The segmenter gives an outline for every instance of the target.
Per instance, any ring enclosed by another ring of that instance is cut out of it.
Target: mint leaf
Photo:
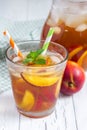
[[[35,60],[43,51],[43,49],[38,49],[40,50],[32,51],[27,55],[27,58],[31,58],[30,57],[34,59]]]
[[[31,58],[27,58],[23,60],[23,64],[26,64],[34,62],[33,61],[33,59]]]
[[[37,59],[35,62],[35,64],[46,64],[46,60],[44,59]]]
[[[30,52],[23,61],[24,64],[32,63],[33,64],[46,64],[46,60],[43,58],[39,57],[39,56],[43,51],[43,49],[41,49],[34,51],[30,51]]]

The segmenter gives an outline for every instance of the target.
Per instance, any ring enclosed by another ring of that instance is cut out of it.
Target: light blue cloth
[[[10,81],[9,75],[7,67],[5,60],[6,59],[2,59],[1,61],[0,59],[0,93],[4,92],[6,90],[10,89],[11,86]]]
[[[40,36],[43,24],[44,24],[44,20],[27,21],[21,21],[13,22],[3,18],[1,18],[0,21],[0,59],[4,57],[6,48],[8,47],[9,42],[7,38],[7,36],[6,38],[3,34],[3,30],[4,31],[7,29],[14,40],[15,41],[32,40],[30,39],[39,40],[40,38]]]
[[[14,23],[4,19],[1,19],[0,22],[0,93],[1,93],[9,89],[10,89],[11,86],[10,81],[9,75],[7,67],[5,60],[5,58],[3,58],[5,54],[5,51],[8,45],[8,39],[4,36],[3,35],[3,31],[6,29],[8,29],[9,32],[15,41],[26,40],[26,39],[29,40],[39,40],[40,38],[42,27],[44,23],[44,20],[29,21],[21,22],[14,22]]]

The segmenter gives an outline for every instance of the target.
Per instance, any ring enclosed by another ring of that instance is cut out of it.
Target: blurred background
[[[32,20],[41,19],[45,19],[47,16],[52,3],[52,0],[0,0],[0,17],[4,17],[9,19],[12,20],[20,21],[21,20]]]
[[[35,40],[33,39],[37,40],[40,39],[41,31],[46,18],[47,18],[48,15],[52,4],[52,0],[0,0],[0,59],[2,59],[4,57],[6,48],[8,47],[9,43],[8,39],[7,38],[3,36],[3,31],[7,29],[15,41],[32,40],[30,39]]]

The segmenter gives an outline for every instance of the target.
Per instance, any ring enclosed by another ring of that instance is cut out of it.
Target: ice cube
[[[79,32],[85,31],[87,28],[87,24],[82,24],[78,26],[77,26],[75,30]]]
[[[61,32],[61,28],[57,26],[58,27],[53,27],[56,34],[59,34]]]
[[[59,58],[55,56],[51,56],[51,58],[54,62],[59,63],[60,61],[60,59]]]
[[[56,25],[51,19],[48,19],[47,23],[48,25],[53,27],[55,31],[56,34],[59,34],[61,32],[61,28],[57,26]]]
[[[77,15],[73,14],[75,15],[69,15],[71,16],[67,15],[67,17],[65,23],[67,26],[75,28],[80,25],[84,23],[86,20],[86,19],[85,15]]]
[[[51,13],[51,17],[52,21],[54,21],[55,24],[57,24],[60,18],[60,13],[58,9],[53,9]],[[57,14],[57,12],[58,12],[58,13]]]
[[[54,26],[55,25],[54,20],[53,22],[51,18],[50,17],[47,21],[47,24],[50,26]]]
[[[13,60],[13,62],[16,62],[21,60],[21,58],[19,57],[15,57]]]
[[[56,63],[60,63],[63,59],[64,58],[60,55],[54,56],[56,55],[52,56],[51,55],[51,59]]]
[[[53,9],[51,12],[47,22],[48,24],[48,25],[52,26],[56,26],[60,18],[60,13],[61,12],[57,11],[57,9]],[[56,12],[60,12],[58,13]]]

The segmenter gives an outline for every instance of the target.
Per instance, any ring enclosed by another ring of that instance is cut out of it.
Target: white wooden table
[[[76,94],[72,96],[65,96],[61,94],[60,94],[56,107],[55,111],[50,115],[46,117],[38,119],[34,119],[26,117],[23,116],[19,114],[15,106],[14,100],[11,89],[8,90],[0,94],[0,130],[87,130],[87,79],[81,91]],[[87,73],[86,76],[87,78]]]
[[[87,130],[87,79],[82,90],[76,94],[72,96],[65,96],[60,94],[56,107],[55,111],[49,116],[44,118],[38,119],[34,119],[25,117],[19,114],[15,106],[14,100],[11,89],[8,90],[3,92],[4,93],[0,93],[0,130]],[[49,11],[49,10],[51,3],[52,0],[43,0],[45,1],[39,0],[14,0],[16,1],[8,0],[2,0],[4,1],[0,1],[1,2],[0,7],[0,17],[4,17],[8,18],[12,20],[29,20],[41,18],[46,18]],[[21,14],[20,16],[20,12],[21,10]],[[0,82],[1,84],[1,79]]]

